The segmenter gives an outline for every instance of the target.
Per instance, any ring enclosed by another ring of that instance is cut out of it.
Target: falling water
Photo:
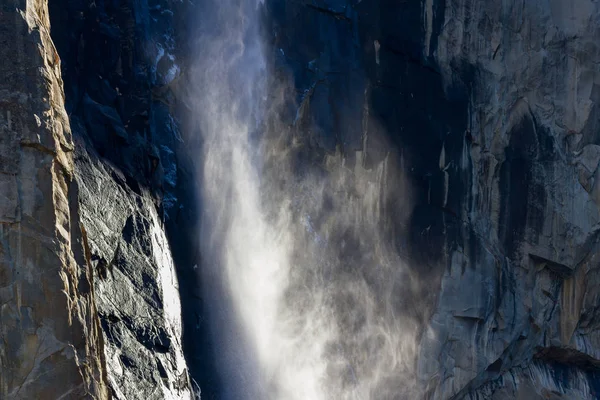
[[[330,399],[413,399],[416,324],[407,311],[406,298],[419,289],[400,259],[395,241],[400,233],[389,227],[390,213],[405,213],[408,206],[405,193],[394,154],[368,169],[363,167],[363,152],[356,152],[356,162],[349,166],[340,154],[316,157],[305,144],[311,127],[301,123],[302,114],[291,127],[279,118],[283,105],[291,101],[289,85],[270,76],[260,37],[258,11],[262,5],[250,0],[221,0],[207,3],[200,18],[202,29],[194,74],[194,98],[203,140],[201,181],[203,277],[219,370],[224,382],[223,399],[311,400]],[[377,131],[371,127],[369,136]]]

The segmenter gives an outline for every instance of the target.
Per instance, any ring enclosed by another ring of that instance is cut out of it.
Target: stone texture
[[[96,302],[105,342],[106,371],[109,385],[114,399],[191,399],[191,386],[181,344],[182,328],[178,285],[170,250],[164,231],[164,226],[159,217],[152,197],[146,189],[140,188],[138,194],[128,186],[125,177],[113,167],[104,163],[95,155],[87,152],[85,142],[77,140],[75,161],[81,208],[81,219],[89,245],[87,249],[96,278],[95,282]]]
[[[49,11],[46,1],[19,1],[0,4],[0,150],[0,399],[188,399],[194,396],[182,350],[182,324],[177,279],[164,225],[165,216],[178,202],[173,194],[178,174],[173,149],[180,139],[168,88],[181,71],[175,62],[170,9],[161,10],[161,4],[123,4],[118,7],[100,2],[51,2]]]
[[[176,52],[173,12],[177,9],[172,2],[159,0],[150,2],[96,2],[92,5],[85,1],[54,2],[50,4],[53,37],[62,60],[62,68],[65,79],[66,104],[76,145],[74,171],[79,186],[78,199],[81,210],[81,222],[87,238],[89,255],[95,277],[96,305],[105,344],[106,374],[112,397],[118,399],[188,399],[194,397],[182,346],[182,314],[177,277],[166,232],[165,219],[177,212],[180,205],[175,194],[179,173],[175,151],[182,141],[176,116],[177,105],[171,89],[180,75]]]
[[[96,309],[92,267],[84,252],[85,242],[80,225],[77,186],[74,180],[73,147],[69,123],[65,110],[59,59],[50,37],[47,5],[45,1],[19,1],[11,3],[5,2],[0,6],[0,119],[0,395],[2,399],[109,399],[105,373],[103,340]]]

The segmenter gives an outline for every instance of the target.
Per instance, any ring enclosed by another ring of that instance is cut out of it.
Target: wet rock
[[[400,156],[402,172],[409,179],[412,209],[408,216],[408,227],[398,225],[394,232],[403,232],[406,262],[432,295],[414,299],[422,315],[420,350],[414,366],[424,395],[427,399],[597,398],[598,345],[597,324],[598,225],[600,217],[597,175],[599,159],[597,67],[600,57],[598,24],[600,12],[596,3],[585,0],[570,2],[510,1],[504,3],[426,0],[410,2],[366,1],[284,3],[266,0],[266,12],[277,69],[291,71],[296,89],[328,88],[299,103],[298,111],[321,139],[315,142],[325,150],[344,148],[346,155],[360,149],[368,166],[379,165],[389,153]],[[350,89],[363,80],[364,90]]]

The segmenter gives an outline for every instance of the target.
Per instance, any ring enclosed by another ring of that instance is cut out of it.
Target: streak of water
[[[204,25],[195,72],[196,84],[194,94],[204,142],[201,181],[203,205],[202,243],[204,292],[207,296],[220,371],[226,388],[222,396],[227,399],[315,400],[326,399],[413,399],[416,324],[406,314],[404,298],[417,288],[396,253],[395,234],[386,223],[392,211],[405,212],[405,204],[398,203],[397,198],[404,195],[392,156],[370,169],[363,168],[359,151],[356,165],[348,168],[340,154],[313,158],[302,140],[308,133],[299,128],[290,129],[278,119],[279,104],[288,97],[285,83],[270,79],[259,33],[257,3],[240,0],[222,0],[207,5],[201,18]]]

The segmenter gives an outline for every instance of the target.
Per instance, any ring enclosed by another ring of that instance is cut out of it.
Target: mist
[[[402,155],[389,153],[376,162],[367,164],[364,150],[354,154],[324,153],[311,146],[314,128],[303,112],[309,105],[309,92],[298,105],[291,80],[274,73],[270,59],[271,50],[262,42],[260,1],[224,0],[206,3],[199,17],[198,51],[192,71],[191,102],[202,136],[200,182],[202,204],[201,243],[203,262],[200,269],[224,399],[312,400],[331,399],[402,399],[418,397],[415,375],[418,324],[409,308],[411,297],[422,289],[419,282],[405,265],[397,245],[402,234],[389,221],[410,214],[410,187],[401,174]],[[362,124],[366,141],[375,139],[379,127]],[[284,117],[290,108],[297,110],[295,119]],[[368,107],[365,103],[363,120],[368,121]]]

